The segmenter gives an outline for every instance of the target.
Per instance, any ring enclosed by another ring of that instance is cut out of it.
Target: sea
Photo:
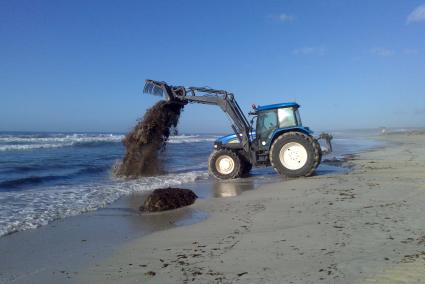
[[[85,133],[37,132],[0,132],[0,237],[15,232],[39,227],[47,224],[51,221],[77,215],[104,207],[122,197],[134,193],[147,192],[157,188],[187,184],[212,179],[208,174],[207,159],[212,150],[213,141],[222,135],[214,134],[183,134],[170,137],[165,150],[161,156],[166,174],[153,177],[146,177],[134,180],[128,180],[117,178],[112,174],[114,166],[123,158],[125,150],[122,141],[124,133]],[[333,153],[323,158],[330,160],[340,159],[347,155],[359,153],[382,145],[381,141],[369,138],[380,133],[376,130],[342,131],[331,132],[333,136]],[[264,176],[274,176],[278,175],[270,168],[252,170],[252,177],[260,179]],[[319,165],[318,171],[327,172],[337,171],[334,166]]]

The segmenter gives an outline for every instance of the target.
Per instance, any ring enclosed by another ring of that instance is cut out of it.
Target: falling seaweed
[[[164,149],[169,136],[176,127],[182,110],[184,105],[177,102],[158,101],[154,106],[147,110],[142,120],[139,121],[132,131],[125,136],[123,142],[126,148],[126,152],[123,161],[119,164],[115,170],[115,174],[120,177],[135,178],[145,176],[154,176],[163,173],[163,168],[160,159],[160,154]]]

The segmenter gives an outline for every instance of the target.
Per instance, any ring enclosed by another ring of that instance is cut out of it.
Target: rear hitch
[[[325,155],[331,153],[333,149],[332,150],[332,145],[331,141],[333,138],[334,137],[330,134],[323,132],[319,135],[319,136],[317,140],[324,140],[326,145],[326,147],[324,150],[322,147],[322,153]]]

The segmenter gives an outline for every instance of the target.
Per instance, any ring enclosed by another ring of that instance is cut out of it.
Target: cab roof
[[[301,106],[294,102],[288,102],[286,103],[273,104],[269,105],[259,106],[256,107],[256,111],[262,111],[275,109],[282,108],[286,108],[291,107],[298,108]]]

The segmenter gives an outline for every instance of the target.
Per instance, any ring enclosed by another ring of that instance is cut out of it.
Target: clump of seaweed
[[[163,168],[159,156],[164,149],[167,141],[170,135],[177,125],[179,118],[184,106],[182,103],[175,102],[158,101],[154,106],[147,110],[142,120],[139,121],[132,131],[125,136],[123,142],[126,148],[126,152],[123,160],[114,171],[117,176],[129,178],[135,178],[145,176],[154,176],[163,173]]]

